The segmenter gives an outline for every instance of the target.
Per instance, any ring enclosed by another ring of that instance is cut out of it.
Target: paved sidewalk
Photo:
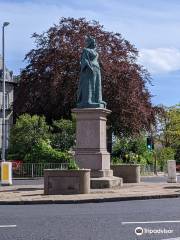
[[[91,190],[90,194],[66,195],[43,195],[43,185],[26,185],[4,186],[0,186],[0,204],[35,204],[58,203],[72,203],[99,202],[114,201],[137,200],[150,199],[165,198],[169,198],[180,197],[180,183],[173,184],[167,183],[142,183],[138,184],[124,184],[122,188],[118,189],[111,189]]]

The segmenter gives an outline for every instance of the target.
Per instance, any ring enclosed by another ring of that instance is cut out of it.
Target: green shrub
[[[73,121],[61,119],[53,122],[53,126],[51,127],[45,122],[45,117],[36,115],[32,116],[28,114],[20,115],[15,125],[12,127],[10,135],[10,148],[8,152],[8,159],[11,160],[15,159],[22,160],[25,162],[59,162],[57,163],[66,162],[70,162],[71,156],[67,151],[74,145],[75,137],[75,122]]]
[[[113,165],[117,165],[123,163],[123,160],[117,157],[113,157],[111,158],[111,162]]]
[[[147,149],[146,142],[146,137],[142,136],[138,136],[140,137],[116,139],[116,141],[113,146],[113,149],[112,158],[116,158],[121,159],[125,163],[137,163],[145,165],[148,164],[152,164],[153,162],[153,152],[152,152]]]
[[[152,151],[147,150],[145,151],[140,155],[139,162],[140,163],[144,165],[152,165],[154,161],[154,152]]]
[[[8,153],[7,158],[7,160],[21,160],[23,159],[19,159],[19,153]]]
[[[75,122],[70,120],[61,119],[59,120],[53,121],[52,127],[51,142],[52,147],[59,150],[63,151],[68,150],[75,145]]]
[[[113,145],[112,152],[112,156],[115,157],[116,157],[120,159],[124,159],[125,154],[129,151],[128,144],[128,140],[126,139],[118,139],[118,137]]]
[[[34,162],[32,163],[39,162],[48,162],[59,163],[68,162],[70,161],[72,157],[68,152],[64,152],[58,151],[57,150],[52,148],[50,144],[49,144],[45,141],[41,141],[33,147],[30,152],[25,155],[24,161],[27,162]]]
[[[75,161],[76,160],[71,159],[68,164],[68,170],[78,170],[79,168]]]
[[[45,117],[41,116],[36,116],[38,115],[31,116],[28,114],[23,114],[17,119],[16,123],[12,128],[10,134],[10,145],[9,154],[15,154],[17,159],[23,160],[25,158],[26,154],[31,152],[33,149],[41,140],[48,141],[50,132],[49,131],[50,127],[46,124]]]

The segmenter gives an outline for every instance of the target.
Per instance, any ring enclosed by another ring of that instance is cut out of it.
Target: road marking
[[[0,228],[12,228],[17,227],[17,225],[0,225]]]
[[[152,221],[138,222],[121,222],[122,225],[131,224],[150,224],[165,223],[180,223],[180,220],[177,220],[173,221]]]
[[[180,237],[177,238],[165,239],[162,240],[180,240]]]

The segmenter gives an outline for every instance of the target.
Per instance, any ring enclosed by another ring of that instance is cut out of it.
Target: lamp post
[[[6,125],[5,127],[6,121],[6,108],[5,95],[6,91],[5,78],[5,36],[4,38],[5,27],[9,25],[9,22],[4,22],[2,28],[2,61],[3,79],[2,85],[3,89],[3,96],[2,101],[3,105],[3,109],[2,130],[2,154],[1,173],[1,185],[12,185],[12,163],[10,162],[6,162],[6,158],[5,154],[6,148]]]
[[[3,114],[2,125],[2,161],[5,162],[5,158],[6,144],[6,131],[5,133],[6,129],[5,127],[6,121],[5,123],[6,115],[6,111],[5,107],[6,109],[5,96],[6,89],[5,82],[5,33],[4,35],[5,31],[5,27],[9,25],[9,22],[4,22],[2,28],[2,63],[3,79],[3,97],[2,101],[3,109],[2,116]]]

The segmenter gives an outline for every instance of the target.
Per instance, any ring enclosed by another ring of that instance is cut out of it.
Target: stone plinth
[[[90,191],[90,170],[88,169],[74,170],[65,170],[51,169],[47,169],[45,170],[44,171],[44,194],[47,195],[68,194],[82,194],[89,193]]]
[[[140,165],[138,164],[120,164],[116,165],[111,165],[111,169],[113,170],[113,175],[117,177],[123,178],[123,182],[126,183],[140,183]]]
[[[73,109],[72,112],[76,113],[76,142],[75,157],[78,164],[80,168],[90,168],[93,176],[93,171],[96,178],[100,169],[99,177],[103,177],[104,175],[103,171],[105,170],[105,172],[110,171],[110,155],[107,151],[106,136],[106,127],[107,115],[111,113],[111,111],[103,108],[84,108],[80,109]]]
[[[71,111],[76,114],[76,139],[75,158],[77,163],[80,168],[86,168],[91,169],[91,188],[106,188],[118,186],[122,186],[122,179],[114,178],[113,176],[113,172],[110,168],[110,155],[107,151],[106,127],[107,115],[112,112],[104,108],[76,108]]]
[[[177,182],[176,167],[176,161],[174,160],[169,160],[167,161],[168,171],[168,177],[167,182],[170,183],[175,183]]]

